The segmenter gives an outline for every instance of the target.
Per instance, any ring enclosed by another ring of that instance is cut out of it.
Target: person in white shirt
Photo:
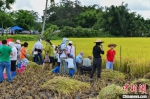
[[[12,53],[14,54],[10,56],[11,60],[10,58],[11,62],[11,67],[12,77],[13,79],[16,75],[16,68],[17,54],[17,50],[14,43],[12,42],[11,41],[8,45],[12,48]]]
[[[60,62],[61,60],[60,65],[60,73],[63,74],[68,74],[68,70],[66,61],[63,59],[67,59],[67,49],[64,47],[62,50],[61,54],[60,52]]]
[[[43,49],[42,40],[40,39],[39,38],[38,42],[36,42],[32,51],[32,52],[34,55],[34,63],[35,61],[38,65],[39,63],[39,58],[40,60],[40,64],[42,65],[43,64],[42,53]]]
[[[21,44],[20,40],[16,40],[16,42],[15,46],[17,50],[17,63],[20,63],[21,65],[20,54],[21,48]]]
[[[85,74],[82,72],[87,71],[91,71],[92,69],[92,61],[91,63],[92,57],[90,56],[86,57],[88,58],[83,58],[83,63],[81,67],[80,68],[81,75]]]
[[[68,65],[67,66],[69,70],[68,71],[70,76],[72,77],[74,74],[75,70],[74,67],[75,69],[73,57],[72,58],[71,54],[68,54],[68,58],[64,60],[66,61]]]

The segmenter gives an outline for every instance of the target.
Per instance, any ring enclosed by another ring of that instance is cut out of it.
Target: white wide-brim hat
[[[73,44],[73,42],[71,41],[67,42],[70,44]]]

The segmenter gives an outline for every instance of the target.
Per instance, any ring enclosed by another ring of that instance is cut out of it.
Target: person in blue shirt
[[[82,60],[84,53],[82,52],[80,52],[78,56],[76,58],[76,65],[78,69],[79,69],[79,68],[82,64]]]

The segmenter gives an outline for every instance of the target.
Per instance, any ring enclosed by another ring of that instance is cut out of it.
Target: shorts
[[[48,57],[50,58],[50,62],[47,63],[54,63],[55,61],[54,57]],[[44,58],[45,60],[45,57]]]

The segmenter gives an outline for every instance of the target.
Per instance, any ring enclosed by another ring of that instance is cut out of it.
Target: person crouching
[[[68,53],[68,58],[64,60],[67,62],[67,63],[69,71],[69,74],[72,78],[74,74],[75,72],[74,66],[75,68],[74,63],[73,57],[69,54]]]
[[[86,57],[88,58],[83,58],[83,64],[80,68],[81,75],[85,74],[82,72],[87,71],[91,71],[92,69],[92,63],[91,65],[92,61],[91,63],[92,57],[90,56]]]

